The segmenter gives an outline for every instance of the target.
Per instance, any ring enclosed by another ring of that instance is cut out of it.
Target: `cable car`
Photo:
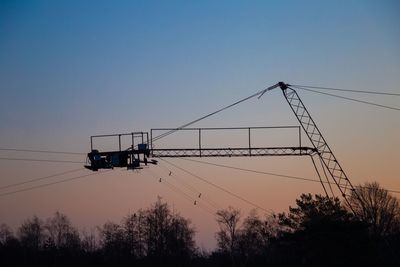
[[[150,155],[150,150],[148,146],[148,133],[142,132],[137,132],[135,133],[121,134],[105,135],[101,135],[91,136],[91,152],[88,153],[87,158],[87,165],[83,166],[86,168],[93,171],[97,171],[100,169],[110,169],[124,167],[128,169],[141,169],[141,163],[144,163],[146,165],[149,163],[153,164],[157,164],[157,160],[147,160]],[[114,151],[109,151],[101,152],[97,149],[93,149],[93,142],[94,138],[99,138],[103,137],[118,137],[118,145],[119,149]],[[130,147],[125,150],[121,150],[121,137],[126,136],[131,135],[131,143]],[[140,138],[140,143],[135,147],[135,138]]]

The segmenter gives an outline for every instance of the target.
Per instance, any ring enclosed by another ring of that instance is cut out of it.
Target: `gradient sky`
[[[282,80],[289,83],[400,93],[400,5],[398,1],[137,1],[3,1],[0,6],[0,147],[11,148],[89,152],[89,135],[149,130],[160,127],[176,127]],[[0,197],[0,220],[14,227],[34,214],[44,218],[59,210],[67,214],[77,226],[90,228],[109,220],[118,221],[129,212],[148,206],[160,195],[185,217],[191,218],[197,229],[198,245],[207,248],[215,247],[214,234],[217,227],[212,216],[156,181],[156,177],[167,175],[164,169],[157,167],[139,172],[116,171],[46,188]],[[397,166],[400,161],[400,113],[301,91],[300,95],[353,183],[377,181],[387,188],[400,190],[400,184]],[[320,185],[209,167],[201,168],[195,164],[174,160],[178,164],[268,209],[284,211],[301,192],[322,193]],[[202,122],[196,126],[249,126],[296,125],[296,121],[280,91],[271,91],[260,100],[253,100]],[[273,172],[316,178],[309,158],[253,158],[249,159],[213,159],[209,161]],[[19,162],[0,160],[0,186],[82,167],[78,164]],[[177,171],[177,175],[222,207],[230,205],[240,208],[244,214],[252,207]],[[14,153],[1,151],[0,157],[27,157],[84,160],[84,156],[69,156]],[[349,95],[353,97],[399,107],[398,98]],[[285,143],[274,134],[265,139]],[[89,173],[82,171],[59,179]],[[169,144],[181,144],[177,136]],[[185,190],[179,182],[170,181]]]

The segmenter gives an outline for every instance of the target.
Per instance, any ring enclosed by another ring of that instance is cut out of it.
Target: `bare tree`
[[[83,230],[81,233],[81,247],[84,252],[88,252],[91,253],[95,252],[98,247],[97,244],[95,231],[96,230],[92,229],[89,231]]]
[[[361,217],[362,220],[370,225],[370,230],[371,234],[377,237],[385,236],[400,231],[400,207],[399,200],[393,196],[385,189],[380,186],[376,181],[372,183],[366,183],[362,186],[358,186],[349,199],[351,205],[357,215]]]
[[[52,218],[48,219],[45,225],[45,229],[47,230],[48,234],[48,245],[53,245],[56,249],[65,248],[70,248],[68,249],[78,248],[80,245],[80,239],[78,231],[72,226],[70,221],[67,216],[57,211]]]
[[[145,211],[146,224],[146,246],[148,255],[153,255],[159,258],[164,256],[167,250],[167,235],[168,227],[171,223],[171,216],[170,211],[167,204],[162,202],[160,198],[153,205],[153,206]]]
[[[0,245],[6,245],[9,240],[14,239],[14,236],[12,231],[10,227],[7,225],[3,223],[0,226]]]
[[[168,230],[168,239],[167,237],[168,242],[169,254],[187,258],[192,256],[195,252],[195,243],[193,238],[195,232],[194,228],[190,226],[191,221],[182,217],[177,214],[172,214],[172,218],[171,223]]]
[[[216,219],[220,229],[216,235],[218,246],[221,252],[229,253],[230,257],[231,257],[232,265],[235,266],[235,261],[234,256],[235,258],[236,249],[238,246],[238,236],[240,216],[240,211],[232,207],[228,207],[228,209],[222,210],[217,211],[216,215]]]
[[[279,227],[277,219],[273,216],[262,218],[257,214],[256,210],[252,210],[249,215],[244,219],[242,227],[240,231],[239,240],[239,245],[241,253],[245,258],[249,258],[253,255],[262,254],[263,252],[268,246],[272,238],[276,236],[278,231]]]
[[[129,250],[130,255],[140,258],[144,257],[144,241],[145,237],[144,234],[144,230],[145,216],[143,211],[139,210],[137,213],[131,214],[125,217],[122,222],[122,226],[124,234],[125,239]]]
[[[115,223],[111,222],[106,222],[103,226],[99,228],[100,236],[100,241],[102,245],[103,249],[104,249],[108,252],[115,253],[113,252],[117,252],[119,253],[125,250],[126,246],[123,229],[121,226]]]
[[[44,225],[42,221],[37,216],[33,216],[32,218],[27,220],[22,224],[18,230],[18,233],[21,244],[23,246],[30,249],[37,250],[41,249],[43,246],[46,238]]]
[[[160,197],[155,204],[150,208],[144,211],[145,227],[145,242],[148,256],[153,256],[158,259],[169,258],[180,258],[180,260],[188,259],[193,256],[195,249],[194,235],[195,231],[193,227],[190,225],[190,221],[182,217],[178,214],[172,213],[167,203],[163,203]]]
[[[109,222],[99,228],[100,236],[100,240],[103,251],[107,258],[113,261],[118,260],[133,262],[135,260],[139,259],[146,262],[150,265],[171,266],[182,264],[186,266],[196,251],[194,239],[194,228],[190,225],[190,221],[171,211],[168,205],[159,199],[150,208],[136,212],[125,217],[120,224]]]
[[[240,210],[230,207],[225,210],[219,210],[217,213],[217,220],[220,229],[216,235],[219,251],[230,256],[231,261],[233,266],[239,264],[244,266],[248,264],[257,265],[257,257],[259,258],[266,253],[267,248],[271,241],[272,237],[275,237],[279,228],[279,224],[278,219],[274,216],[267,216],[263,219],[257,214],[256,210],[252,210],[248,216],[244,218],[242,225],[240,225]]]

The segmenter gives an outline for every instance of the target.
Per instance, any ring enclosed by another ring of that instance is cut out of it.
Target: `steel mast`
[[[351,208],[348,198],[351,193],[355,191],[354,187],[333,153],[319,129],[297,93],[290,85],[283,82],[279,82],[269,90],[279,87],[282,91],[284,96],[304,131],[310,141],[315,149],[318,156],[320,158],[338,189],[349,206]]]

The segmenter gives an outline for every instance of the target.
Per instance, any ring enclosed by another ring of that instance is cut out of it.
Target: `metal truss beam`
[[[296,91],[288,85],[280,82],[279,85],[282,90],[284,96],[299,122],[315,149],[318,156],[319,156],[337,187],[348,204],[350,205],[348,201],[349,194],[354,190],[354,188],[341,166],[312,118]]]
[[[196,148],[192,149],[154,149],[150,150],[150,156],[153,157],[243,157],[250,156],[248,157],[263,156],[305,156],[312,155],[316,153],[316,149],[309,147],[266,147],[262,148],[204,148],[200,149]]]

